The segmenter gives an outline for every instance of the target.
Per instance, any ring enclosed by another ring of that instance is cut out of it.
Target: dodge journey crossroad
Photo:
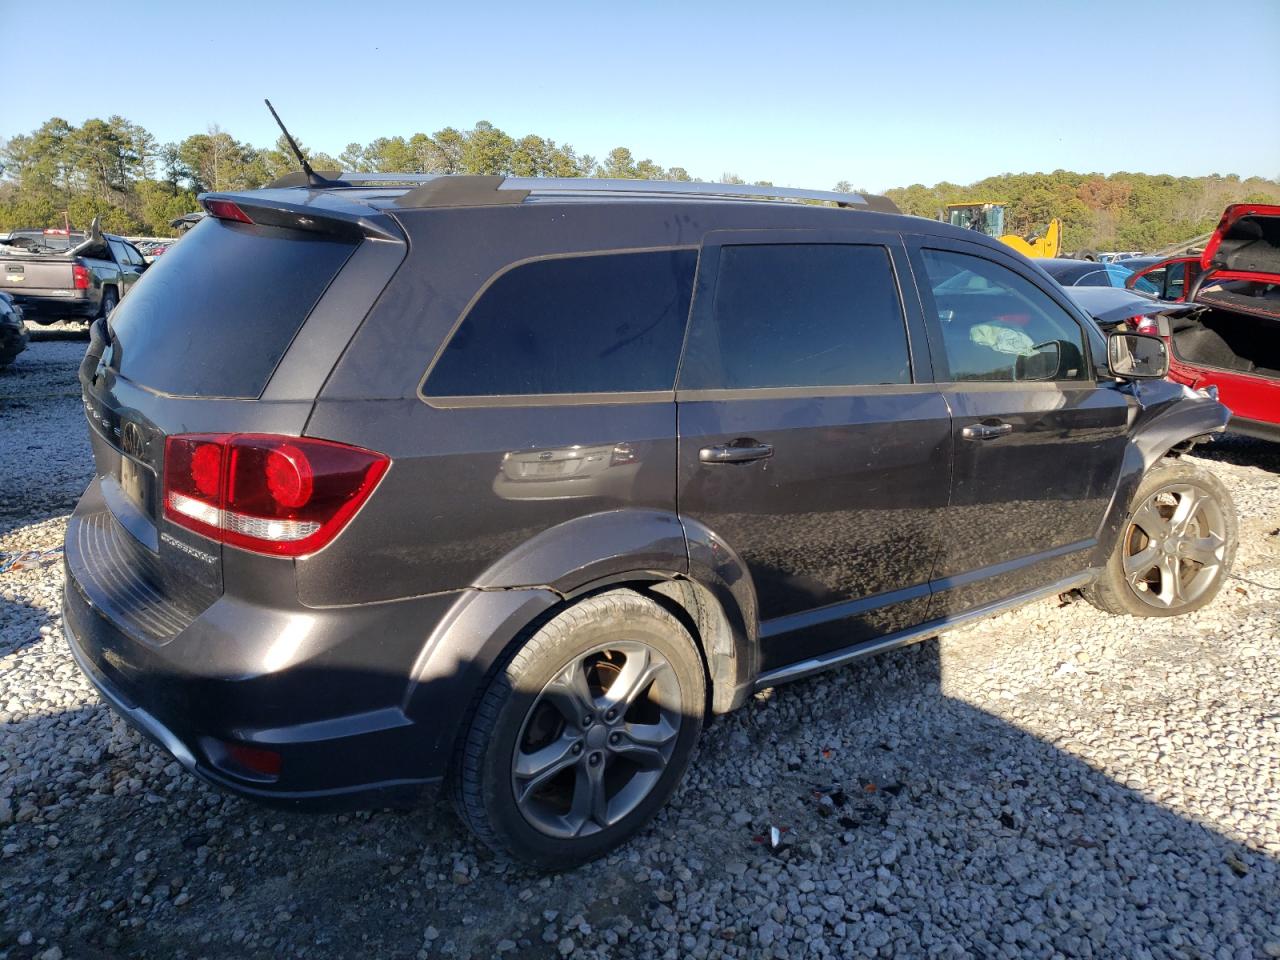
[[[112,707],[201,778],[235,792],[284,805],[400,805],[443,785],[466,824],[491,847],[547,870],[599,857],[645,825],[680,782],[705,719],[736,708],[758,691],[1042,597],[1077,590],[1106,613],[1168,617],[1206,605],[1221,587],[1236,551],[1236,516],[1224,485],[1178,455],[1223,428],[1230,413],[1211,396],[1161,379],[1169,362],[1159,337],[1101,331],[1033,262],[975,232],[900,214],[885,198],[740,186],[613,181],[335,174],[201,197],[208,216],[149,270],[111,316],[95,323],[79,376],[97,471],[67,527],[65,623],[72,654]]]

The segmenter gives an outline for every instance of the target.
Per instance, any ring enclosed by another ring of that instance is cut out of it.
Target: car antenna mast
[[[300,164],[310,186],[317,187],[330,186],[330,181],[316,173],[311,166],[280,118],[269,99],[264,98],[264,101],[280,129],[290,148]]]

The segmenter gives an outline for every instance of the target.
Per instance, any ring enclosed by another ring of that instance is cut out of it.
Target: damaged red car
[[[1163,299],[1193,303],[1199,308],[1170,319],[1159,331],[1171,342],[1169,378],[1197,388],[1216,387],[1221,401],[1234,412],[1228,428],[1234,432],[1280,442],[1280,205],[1236,204],[1226,208],[1218,226],[1200,256],[1170,258],[1140,270],[1127,280],[1130,287],[1144,278],[1158,285]],[[1155,332],[1155,317],[1141,322],[1154,327],[1140,332]]]

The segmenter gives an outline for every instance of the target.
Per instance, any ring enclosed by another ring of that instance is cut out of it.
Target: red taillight
[[[248,224],[253,223],[252,219],[235,203],[227,200],[210,199],[203,202],[209,214],[215,218],[240,222]]]
[[[1135,328],[1136,332],[1144,334],[1159,335],[1159,325],[1158,321],[1155,317],[1147,316],[1139,316],[1131,318],[1130,322]]]
[[[73,264],[73,284],[75,289],[85,290],[90,288],[91,280],[89,271],[83,264]]]
[[[244,434],[240,435],[186,435],[167,438],[165,451],[164,512],[168,520],[212,539],[258,553],[297,557],[315,552],[332,541],[369,496],[391,463],[384,455],[337,443],[317,439]]]

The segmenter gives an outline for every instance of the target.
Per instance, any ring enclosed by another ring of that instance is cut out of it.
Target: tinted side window
[[[125,246],[122,242],[115,240],[107,240],[112,254],[117,263],[122,266],[127,266],[130,262]]]
[[[1029,281],[1001,265],[981,257],[939,250],[921,251],[952,381],[1080,380],[1088,377],[1082,331],[1071,315]]]
[[[498,276],[466,315],[427,377],[424,394],[433,397],[527,395],[669,391],[673,386],[689,309],[697,255],[692,249],[552,258],[521,264]]]
[[[872,245],[798,244],[724,246],[721,251],[714,303],[707,323],[694,325],[680,379],[682,389],[740,389],[770,387],[810,387],[909,383],[911,378],[905,324],[887,248]]]

